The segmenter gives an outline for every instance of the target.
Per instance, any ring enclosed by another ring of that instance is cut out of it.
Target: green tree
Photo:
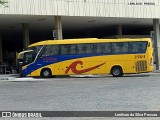
[[[6,7],[8,6],[7,3],[8,5],[8,1],[6,0],[0,0],[0,5],[2,5]]]

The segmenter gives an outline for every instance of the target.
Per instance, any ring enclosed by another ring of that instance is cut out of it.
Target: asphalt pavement
[[[4,75],[0,75],[1,80],[0,83],[0,111],[61,111],[160,111],[160,101],[159,103],[160,97],[160,70],[154,70],[153,72],[149,73],[140,74],[126,75],[123,77],[113,77],[110,75],[90,75],[80,76],[60,77],[48,79],[36,78],[17,78],[17,75],[12,74]],[[39,120],[50,120],[54,119],[59,120],[94,120],[130,120],[134,119],[139,120],[159,120],[159,118],[124,118],[126,117],[116,118],[115,117],[109,118],[98,117],[92,118],[88,117],[84,118],[33,118]],[[11,118],[16,120],[18,118]],[[10,118],[4,118],[9,120]]]

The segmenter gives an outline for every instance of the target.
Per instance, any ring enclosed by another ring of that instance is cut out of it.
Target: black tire
[[[51,78],[52,76],[51,70],[48,68],[46,69],[42,69],[41,73],[41,77],[44,78]]]
[[[114,77],[119,77],[123,76],[123,72],[121,67],[117,66],[116,66],[111,69],[111,73],[113,76]]]

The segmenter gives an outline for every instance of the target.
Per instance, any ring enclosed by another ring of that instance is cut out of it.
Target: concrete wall
[[[7,0],[9,1],[8,6],[10,7],[0,7],[0,14],[19,14],[40,15],[51,15],[70,16],[87,16],[106,17],[122,17],[141,18],[160,18],[160,13],[159,15],[160,7],[160,0]]]

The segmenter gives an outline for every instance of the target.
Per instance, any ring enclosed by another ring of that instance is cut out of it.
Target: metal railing
[[[0,66],[0,74],[16,74],[16,70],[11,67],[6,66],[8,65],[3,64],[1,65]]]

